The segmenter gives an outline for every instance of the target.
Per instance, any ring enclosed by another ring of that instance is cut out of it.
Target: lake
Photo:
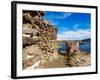
[[[86,52],[90,53],[91,51],[91,46],[90,41],[84,41],[86,42],[81,42],[79,47],[80,51],[85,52]],[[67,46],[63,43],[61,43],[61,45],[62,47],[57,50],[60,52],[66,51]]]
[[[81,51],[90,53],[91,51],[91,46],[90,42],[85,42],[87,43],[80,43],[80,49]]]

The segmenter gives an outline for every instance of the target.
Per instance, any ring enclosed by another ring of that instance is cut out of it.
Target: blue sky
[[[87,13],[79,13],[65,12],[52,12],[46,11],[45,14],[44,19],[48,20],[49,23],[54,25],[58,30],[57,35],[57,39],[60,40],[78,40],[90,38],[91,32],[90,33],[91,20],[90,22],[91,18],[91,14]]]

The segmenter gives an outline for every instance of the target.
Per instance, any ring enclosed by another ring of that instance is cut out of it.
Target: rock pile
[[[45,62],[43,61],[47,59],[52,60],[52,58],[53,58],[57,57],[58,53],[57,49],[56,45],[57,46],[55,41],[57,37],[56,35],[57,33],[57,29],[52,25],[48,23],[48,21],[43,19],[43,16],[46,14],[42,11],[31,11],[27,10],[29,11],[24,10],[23,13],[23,25],[22,30],[23,36],[22,34],[23,44],[23,56],[22,54],[23,58],[23,69],[27,68],[27,67],[31,66],[36,62],[40,60],[42,61],[40,62]]]
[[[66,64],[68,67],[79,67],[90,66],[91,64],[91,58],[90,54],[88,54],[84,52],[79,52],[81,53],[74,52],[74,53],[67,55]]]

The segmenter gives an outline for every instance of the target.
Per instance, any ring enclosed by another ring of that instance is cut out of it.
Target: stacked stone
[[[70,41],[65,44],[68,46],[66,50],[68,54],[69,53],[70,54],[76,52],[80,52],[79,47],[79,41]]]
[[[56,37],[57,32],[56,28],[52,25],[48,23],[48,21],[43,19],[43,16],[46,14],[42,11],[25,11],[27,10],[23,11],[23,25],[22,29],[24,30],[22,30],[23,34],[23,68],[27,68],[27,67],[32,65],[36,62],[41,59],[41,60],[45,59],[49,59],[51,57],[52,59],[55,55],[56,52],[57,54],[56,43],[54,41],[56,40],[57,36]]]

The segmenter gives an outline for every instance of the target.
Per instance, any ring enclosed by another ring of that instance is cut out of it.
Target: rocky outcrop
[[[23,69],[27,69],[26,68],[31,66],[35,64],[36,62],[40,61],[42,63],[46,61],[44,60],[52,60],[52,59],[57,57],[58,53],[58,51],[56,47],[56,42],[53,42],[56,40],[57,36],[56,33],[57,35],[57,30],[53,25],[49,24],[49,22],[48,21],[43,19],[43,16],[46,14],[42,11],[25,11],[27,10],[23,11],[23,25],[22,29],[23,37],[22,35],[23,43]]]
[[[67,68],[68,67],[79,67],[90,66],[91,64],[91,54],[86,52],[81,52],[79,48],[79,44],[81,41],[76,40],[72,40],[66,41],[62,40],[64,41],[61,41],[61,43],[65,43],[67,47],[66,48],[66,53],[62,53],[60,54],[66,58],[64,62],[65,62]],[[63,66],[65,66],[64,64]],[[60,41],[59,40],[59,42],[60,42]]]
[[[66,66],[71,67],[79,67],[90,66],[91,64],[91,58],[90,54],[88,54],[84,52],[73,52],[75,53],[69,54],[67,55],[66,62]]]
[[[71,41],[66,43],[67,47],[66,51],[68,52],[66,53],[72,53],[81,51],[79,49],[79,41]]]

